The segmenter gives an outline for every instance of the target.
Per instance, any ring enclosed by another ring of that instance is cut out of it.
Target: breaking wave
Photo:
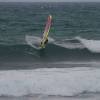
[[[47,95],[54,95],[67,96],[71,96],[80,95],[78,94],[93,92],[93,93],[100,92],[100,69],[98,68],[90,68],[80,67],[82,68],[76,67],[78,68],[52,68],[50,69],[48,68],[32,70],[20,70],[4,71],[0,71],[0,96],[17,96],[32,95],[36,94]]]
[[[23,61],[26,56],[27,60],[30,56],[34,56],[30,58],[35,59],[37,58],[37,60],[52,61],[59,61],[57,60],[61,61],[74,60],[91,60],[95,59],[95,60],[99,59],[100,61],[100,56],[99,49],[98,44],[99,46],[99,41],[93,40],[88,40],[80,38],[68,39],[59,40],[51,38],[49,38],[49,42],[44,50],[39,50],[35,48],[31,45],[34,45],[31,43],[35,42],[33,43],[39,43],[41,39],[38,37],[27,36],[26,41],[24,44],[18,44],[12,45],[0,44],[0,52],[1,58],[7,57],[7,55],[10,60],[11,56],[14,58],[18,57],[22,57]]]
[[[86,48],[92,52],[96,53],[100,53],[100,40],[90,40],[84,39],[80,37],[76,37],[76,39],[80,41]]]

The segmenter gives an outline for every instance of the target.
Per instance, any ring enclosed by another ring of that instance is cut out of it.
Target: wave
[[[85,93],[94,92],[92,93],[100,92],[100,78],[99,80],[100,74],[100,69],[98,68],[87,68],[83,67],[79,68],[78,67],[76,68],[54,68],[48,69],[50,68],[45,68],[33,70],[20,70],[4,71],[0,71],[0,96],[17,96],[32,95],[36,94],[47,95],[52,95],[69,96],[73,96],[78,95],[85,92]]]
[[[8,45],[0,45],[0,57],[1,61],[3,58],[3,60],[5,59],[9,59],[14,58],[12,59],[20,58],[21,60],[21,57],[23,61],[26,59],[33,59],[33,61],[67,61],[72,60],[70,61],[75,60],[73,61],[79,60],[77,61],[82,60],[99,60],[100,58],[100,53],[98,53],[90,52],[89,50],[79,43],[73,43],[72,40],[68,40],[64,42],[64,41],[59,42],[59,41],[54,40],[50,42],[49,42],[44,50],[38,50],[34,48],[29,44],[28,43],[24,44]]]
[[[91,51],[79,42],[79,39],[67,39],[63,40],[65,39],[60,40],[54,39],[49,37],[49,42],[44,50],[39,50],[35,49],[32,45],[33,41],[35,43],[39,43],[41,39],[39,37],[25,36],[28,37],[24,39],[26,39],[26,42],[23,44],[7,45],[9,44],[0,44],[0,59],[7,58],[7,59],[19,57],[23,59],[23,60],[32,58],[34,62],[34,60],[35,58],[38,62],[38,60],[41,61],[60,61],[75,60],[75,61],[78,60],[91,60],[95,59],[96,60],[100,59],[100,53],[94,52],[89,52]]]
[[[49,38],[49,43],[51,43],[58,46],[69,49],[77,49],[75,48],[82,49],[87,48],[90,52],[99,53],[100,53],[100,48],[99,43],[100,45],[100,40],[90,40],[84,39],[80,37],[76,37],[72,39],[67,39],[57,40],[59,41],[52,39],[54,38]],[[42,38],[31,36],[26,36],[26,40],[28,44],[32,46],[32,43],[36,42],[34,43],[40,43],[41,39]]]
[[[76,39],[78,39],[86,48],[92,52],[96,53],[100,53],[100,40],[90,40],[84,39],[80,37],[76,37]]]
[[[65,48],[71,49],[80,48],[85,48],[77,42],[76,43],[76,39],[63,39],[60,41],[58,41],[50,37],[48,39],[48,43],[51,44],[55,44],[53,45],[59,46]],[[41,38],[39,37],[34,36],[30,36],[26,35],[25,38],[26,41],[28,45],[32,46],[34,49],[34,44],[35,44],[39,45],[41,41]]]

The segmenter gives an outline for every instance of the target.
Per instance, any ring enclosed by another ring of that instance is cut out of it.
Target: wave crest
[[[86,48],[92,52],[96,53],[100,53],[100,40],[90,40],[84,39],[80,37],[76,37],[76,39],[78,39]]]

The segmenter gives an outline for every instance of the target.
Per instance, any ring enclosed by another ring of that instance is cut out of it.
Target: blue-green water
[[[100,17],[99,19],[100,13],[100,4],[96,3],[21,3],[23,4],[17,3],[1,3],[0,6],[0,37],[1,37],[5,39],[8,37],[9,39],[14,40],[14,38],[17,42],[16,37],[17,35],[17,38],[23,36],[27,34],[38,35],[40,35],[43,31],[47,17],[50,13],[53,17],[53,21],[52,26],[50,33],[51,36],[64,37],[66,36],[67,38],[72,37],[79,35],[90,38],[97,38],[99,35]]]
[[[100,3],[0,3],[0,71],[0,96],[22,96],[21,100],[23,100],[24,95],[29,96],[35,96],[39,95],[41,100],[41,95],[48,95],[57,96],[53,100],[57,99],[60,95],[61,100],[63,99],[63,95],[65,100],[67,96],[76,97],[82,95],[79,99],[82,97],[83,98],[92,93],[92,95],[96,94],[96,93],[100,94],[99,85],[99,80],[100,74],[99,76],[100,56],[100,50],[99,46],[100,42]],[[36,49],[29,44],[35,44],[31,41],[39,42],[38,40],[34,40],[34,37],[38,38],[42,36],[47,19],[48,15],[52,15],[52,23],[49,35],[50,39],[45,49],[41,50]],[[31,38],[26,39],[27,36]],[[7,71],[1,71],[5,69]]]
[[[100,13],[100,4],[98,3],[0,3],[0,56],[1,62],[9,61],[10,60],[11,62],[15,59],[16,62],[18,60],[27,61],[25,60],[34,62],[35,61],[60,61],[85,60],[98,59],[100,58],[99,54],[95,54],[82,47],[79,41],[75,40],[75,37],[78,36],[89,39],[100,39],[100,17],[99,19]],[[51,14],[53,18],[51,29],[49,35],[51,37],[56,41],[56,44],[60,43],[61,45],[59,46],[54,44],[48,44],[45,50],[44,51],[40,51],[36,50],[28,45],[26,39],[25,41],[25,36],[28,35],[36,36],[41,37],[44,29],[47,18],[47,16]],[[65,43],[67,47],[63,46]],[[80,57],[83,56],[83,58]]]

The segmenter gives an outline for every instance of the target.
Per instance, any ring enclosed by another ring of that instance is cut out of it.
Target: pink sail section
[[[50,29],[52,17],[53,16],[49,15],[48,18],[44,32],[43,37],[47,37]]]

